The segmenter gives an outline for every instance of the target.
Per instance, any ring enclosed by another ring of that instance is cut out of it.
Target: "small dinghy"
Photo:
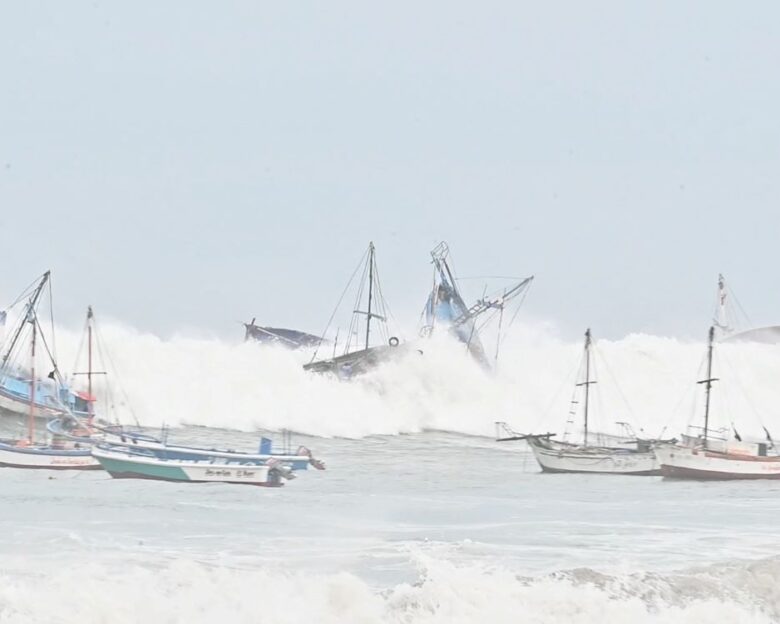
[[[162,459],[142,448],[135,449],[102,445],[97,445],[92,447],[92,455],[113,478],[125,478],[144,479],[190,483],[202,483],[213,482],[271,487],[283,486],[285,480],[294,479],[294,473],[275,459],[264,463],[245,461],[245,458],[230,458],[212,457],[199,460]]]

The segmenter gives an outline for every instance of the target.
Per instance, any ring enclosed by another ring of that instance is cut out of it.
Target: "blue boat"
[[[306,470],[311,466],[319,470],[325,470],[324,462],[313,457],[311,451],[303,446],[299,446],[295,452],[274,452],[272,439],[262,437],[257,453],[193,446],[169,444],[167,440],[167,430],[158,438],[143,432],[122,429],[121,427],[104,427],[94,424],[90,430],[83,421],[78,421],[72,417],[52,420],[46,427],[53,436],[85,444],[98,444],[108,449],[140,452],[147,456],[153,456],[159,459],[187,461],[202,461],[211,459],[237,461],[262,464],[271,461],[277,462],[293,470]]]

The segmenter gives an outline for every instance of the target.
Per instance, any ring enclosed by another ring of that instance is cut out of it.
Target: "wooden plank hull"
[[[59,470],[101,470],[101,464],[93,457],[88,449],[53,449],[46,447],[18,447],[8,443],[0,443],[0,467]]]
[[[607,474],[631,476],[660,476],[660,467],[652,451],[643,452],[620,449],[579,448],[575,446],[557,446],[553,443],[546,445],[529,438],[529,444],[543,472],[550,473],[574,473]]]
[[[671,479],[706,480],[735,480],[780,479],[780,457],[773,456],[767,457],[734,454],[706,451],[704,449],[675,446],[664,446],[656,449],[663,477]]]

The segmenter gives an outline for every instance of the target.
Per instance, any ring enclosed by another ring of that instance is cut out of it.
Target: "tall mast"
[[[87,375],[88,379],[88,422],[91,426],[94,416],[92,380],[92,372],[93,368],[92,363],[92,325],[93,313],[91,305],[88,308],[87,316],[88,330],[88,371]]]
[[[373,283],[374,279],[373,275],[375,250],[373,242],[370,242],[369,249],[369,255],[368,259],[369,265],[369,287],[368,296],[366,333],[365,348],[369,349],[370,333],[370,329],[372,313]]]
[[[35,424],[34,426],[35,408],[35,352],[37,329],[37,320],[32,309],[28,313],[28,322],[32,323],[31,344],[31,370],[30,393],[29,409],[28,432],[28,440],[31,445],[34,440]]]
[[[590,380],[590,363],[591,335],[590,327],[585,332],[585,359],[586,369],[585,380],[576,386],[585,386],[584,419],[584,445],[587,446],[588,442],[589,397],[589,386],[597,382]]]
[[[584,442],[587,447],[588,441],[588,421],[589,399],[590,373],[590,352],[591,338],[590,329],[588,328],[586,332],[585,350],[586,360],[585,398],[584,421]]]
[[[719,380],[712,377],[713,352],[714,334],[714,326],[711,326],[708,335],[708,353],[707,378],[698,382],[700,384],[705,384],[706,391],[705,408],[704,433],[704,446],[706,449],[707,443],[711,392],[712,382]]]

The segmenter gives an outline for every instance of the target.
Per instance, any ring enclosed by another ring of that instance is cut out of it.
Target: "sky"
[[[244,319],[320,333],[369,240],[374,240],[385,293],[396,318],[415,324],[431,282],[430,249],[447,240],[460,276],[537,276],[523,309],[529,318],[553,322],[564,336],[578,336],[588,324],[604,338],[636,332],[703,338],[712,314],[718,272],[724,273],[755,324],[780,323],[777,263],[780,229],[780,6],[773,2],[473,2],[108,2],[0,2],[0,237],[4,271],[0,271],[0,300],[7,302],[47,267],[53,269],[56,311],[61,322],[77,326],[88,303],[100,314],[163,336],[186,331],[240,338]],[[478,279],[463,283],[471,299],[482,292]]]

